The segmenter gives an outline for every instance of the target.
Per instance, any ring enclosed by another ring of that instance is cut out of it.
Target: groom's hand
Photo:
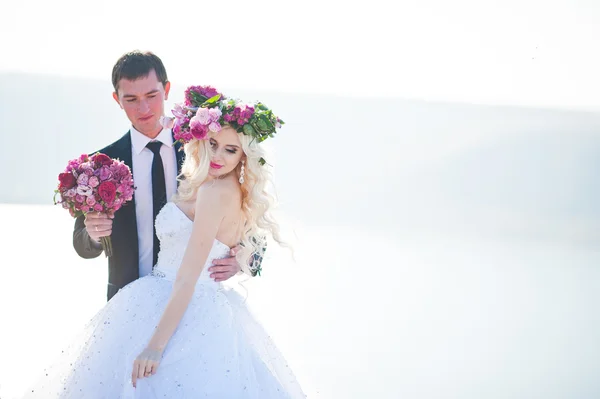
[[[213,266],[209,267],[210,277],[214,279],[217,282],[223,281],[227,280],[242,270],[235,256],[241,247],[237,246],[230,250],[229,257],[221,259],[217,259],[213,260]]]
[[[91,239],[97,243],[99,243],[101,237],[111,236],[112,230],[112,218],[105,214],[93,212],[86,214],[84,223],[86,227],[87,232]]]

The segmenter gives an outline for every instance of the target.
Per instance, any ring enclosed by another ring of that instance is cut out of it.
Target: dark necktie
[[[156,232],[155,223],[157,214],[166,203],[166,189],[164,169],[162,159],[160,154],[161,142],[156,141],[154,142],[150,142],[145,146],[154,153],[152,165],[152,187],[153,209],[153,230],[154,234],[153,249],[153,267],[156,265],[159,251],[159,241]]]

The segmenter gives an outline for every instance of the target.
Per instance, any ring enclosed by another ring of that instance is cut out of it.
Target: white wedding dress
[[[193,223],[174,203],[168,203],[159,213],[156,220],[156,230],[161,243],[161,249],[153,275],[138,279],[120,290],[88,324],[76,341],[62,353],[56,364],[48,368],[37,385],[28,391],[25,398],[137,398],[141,399],[188,398],[305,398],[290,368],[267,334],[250,313],[240,295],[211,279],[207,270],[213,259],[226,257],[230,248],[215,240],[187,310],[164,352],[156,375],[138,380],[137,388],[133,388],[131,381],[132,366],[135,358],[147,345],[169,299],[173,283],[191,233]]]

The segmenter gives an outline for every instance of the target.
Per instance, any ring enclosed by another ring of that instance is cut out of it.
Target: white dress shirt
[[[159,141],[163,143],[160,150],[165,174],[167,201],[176,193],[177,185],[177,162],[171,129],[163,129],[157,137],[153,140],[144,135],[132,127],[131,131],[132,151],[132,170],[135,188],[135,207],[137,223],[139,258],[139,276],[143,277],[151,273],[153,266],[153,231],[154,226],[152,190],[152,165],[154,154],[145,146],[151,141]]]

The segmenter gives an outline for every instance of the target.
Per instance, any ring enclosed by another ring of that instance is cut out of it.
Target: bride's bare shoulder
[[[240,184],[234,178],[229,178],[227,179],[218,179],[203,185],[198,191],[198,197],[205,197],[197,199],[202,200],[217,200],[223,204],[235,202],[240,202],[242,195]]]

